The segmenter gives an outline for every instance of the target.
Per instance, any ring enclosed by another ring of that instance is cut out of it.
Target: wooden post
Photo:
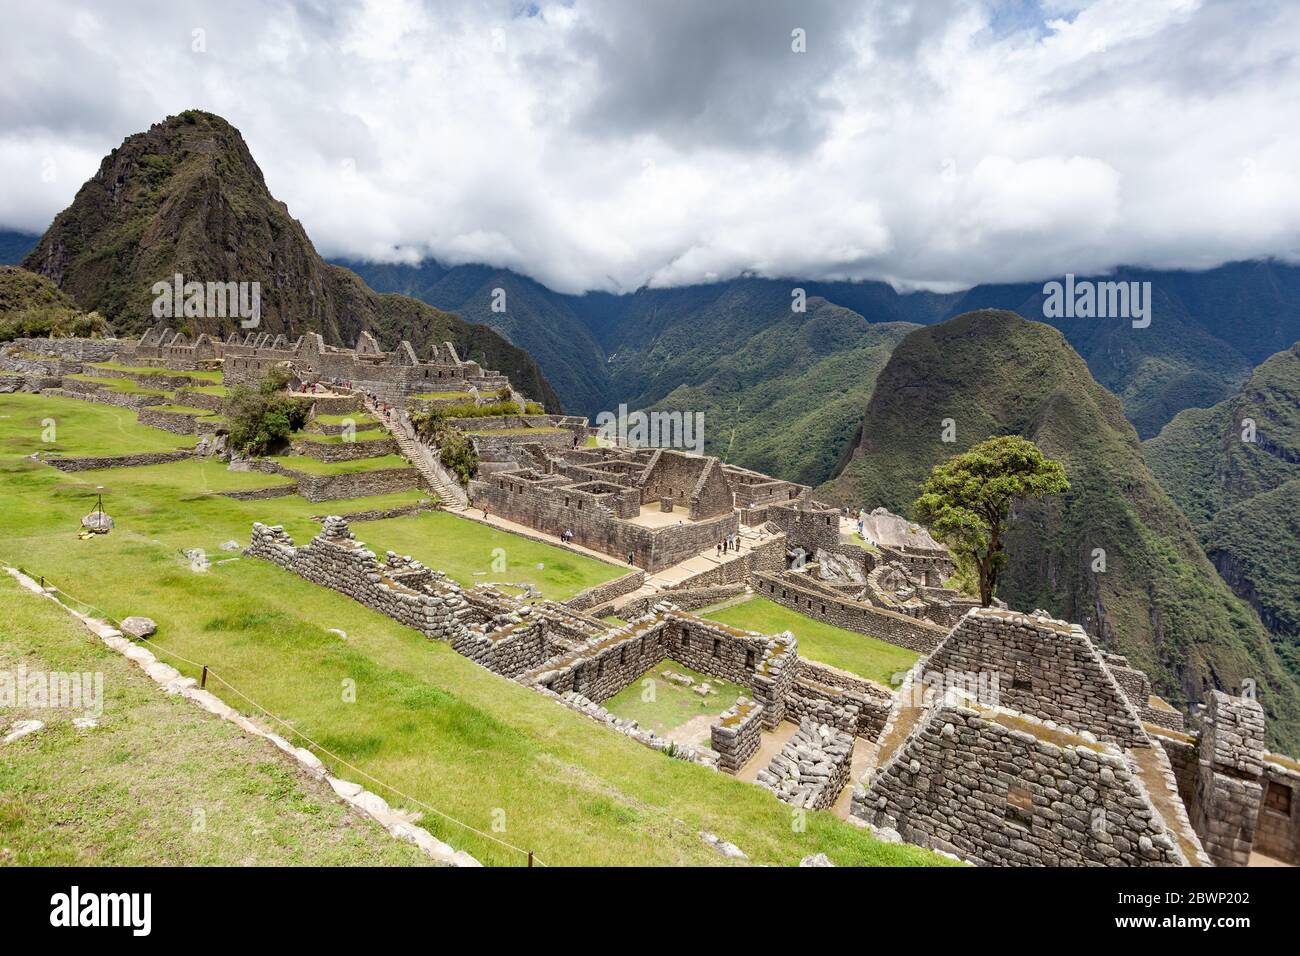
[[[528,867],[531,868],[534,866],[534,856],[533,851],[530,850],[528,853]]]
[[[206,681],[208,673],[208,667],[205,663],[202,668],[200,683],[201,689],[205,689],[206,685]]]

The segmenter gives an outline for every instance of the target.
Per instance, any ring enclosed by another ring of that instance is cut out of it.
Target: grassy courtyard
[[[701,725],[700,732],[707,747],[708,725],[735,702],[737,698],[748,693],[746,687],[705,675],[671,659],[667,659],[643,677],[604,702],[603,706],[619,717],[637,720],[640,725],[661,735],[667,735],[695,720]],[[692,689],[669,681],[661,676],[665,670],[691,677],[696,685],[706,682],[718,693],[702,696]]]
[[[919,654],[866,635],[822,623],[761,597],[754,597],[745,601],[716,609],[706,609],[699,612],[704,617],[737,627],[767,633],[789,630],[797,637],[799,656],[832,666],[887,685],[895,675],[907,670],[918,658]]]
[[[155,618],[160,630],[151,643],[164,660],[170,650],[201,663],[292,725],[297,744],[309,738],[327,749],[326,763],[355,780],[336,760],[347,761],[425,804],[484,831],[505,813],[501,839],[531,849],[547,864],[720,864],[726,861],[697,837],[705,829],[740,845],[756,864],[792,865],[808,853],[825,852],[840,865],[931,865],[945,861],[917,848],[884,844],[827,813],[810,813],[802,833],[791,827],[791,809],[760,788],[657,754],[482,667],[336,592],[316,586],[268,562],[238,556],[195,572],[182,552],[198,547],[215,556],[226,539],[246,543],[253,520],[282,524],[302,544],[318,527],[310,515],[351,511],[381,499],[313,504],[295,496],[242,502],[211,494],[221,471],[132,469],[66,474],[23,457],[41,447],[42,419],[57,421],[59,442],[78,453],[114,454],[181,446],[184,438],[133,424],[124,409],[32,395],[0,395],[0,558],[47,578],[115,619],[138,613]],[[357,533],[373,547],[421,553],[397,540],[401,528],[412,528],[413,543],[439,541],[421,557],[435,567],[456,559],[458,547],[484,548],[483,528],[459,538],[457,525],[401,519],[362,526]],[[423,821],[437,836],[490,864],[522,865],[520,855],[429,812]],[[183,785],[186,768],[158,769],[146,756],[123,748],[106,786]],[[97,485],[106,485],[106,509],[118,524],[111,534],[80,542],[75,535],[78,519],[93,506]],[[511,581],[522,575],[531,541],[501,534]],[[459,555],[470,583],[491,554]],[[293,801],[268,785],[268,798],[275,813],[287,813]],[[9,817],[44,798],[27,788]],[[227,702],[249,713],[252,706],[222,691]],[[175,661],[183,672],[196,677],[199,668]],[[375,786],[398,807],[406,800]],[[460,522],[446,514],[422,516]]]
[[[444,571],[464,587],[486,582],[503,582],[534,585],[545,598],[564,601],[589,587],[621,576],[627,570],[615,565],[519,536],[445,512],[430,512],[417,515],[354,524],[353,532],[377,552],[388,550],[411,555],[430,567]]]
[[[8,574],[0,573],[0,670],[14,671],[21,662],[29,673],[102,673],[103,711],[95,728],[79,729],[71,722],[86,712],[44,707],[0,710],[0,733],[21,718],[44,721],[46,729],[5,747],[0,767],[0,865],[57,866],[423,865],[431,862],[411,846],[393,840],[376,824],[345,808],[325,784],[300,772],[266,742],[248,736],[178,697],[169,697],[127,660],[111,651],[56,605],[20,588]]]

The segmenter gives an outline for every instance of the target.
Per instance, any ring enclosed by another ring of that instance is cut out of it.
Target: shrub
[[[109,335],[108,325],[98,312],[85,313],[55,305],[28,308],[11,313],[0,319],[0,341],[9,341],[17,338],[62,337],[100,337]]]
[[[227,421],[230,445],[234,449],[248,455],[261,456],[280,449],[287,443],[290,435],[305,426],[310,410],[310,404],[304,400],[291,398],[281,391],[267,391],[264,383],[258,390],[243,385],[232,388],[223,405],[223,414]]]
[[[445,436],[445,440],[441,442],[440,461],[457,479],[462,485],[466,485],[473,476],[480,461],[472,442],[458,432],[449,429]]]

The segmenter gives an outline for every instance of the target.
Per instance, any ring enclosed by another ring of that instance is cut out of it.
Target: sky
[[[887,0],[573,0],[527,3],[504,0],[236,0],[157,3],[0,0],[0,227],[39,233],[122,139],[188,107],[217,112],[241,130],[270,187],[328,257],[509,267],[562,292],[684,285],[748,274],[784,278],[885,280],[902,289],[957,290],[974,284],[1104,272],[1119,265],[1198,269],[1265,255],[1300,262],[1300,3],[1293,0]]]

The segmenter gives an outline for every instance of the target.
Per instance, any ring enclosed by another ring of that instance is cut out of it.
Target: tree
[[[292,434],[304,427],[310,414],[311,402],[292,398],[283,390],[289,375],[288,371],[274,368],[256,389],[245,386],[232,387],[223,405],[223,415],[226,419],[231,447],[242,453],[257,456],[265,455],[284,446]]]
[[[1005,436],[989,439],[933,468],[929,477],[921,484],[920,495],[913,506],[916,519],[928,525],[959,559],[969,558],[978,573],[980,599],[985,608],[991,604],[999,572],[1006,562],[1004,539],[1009,523],[1009,512],[1013,501],[1065,493],[1070,488],[1061,462],[1046,458],[1035,443],[1019,436]]]

